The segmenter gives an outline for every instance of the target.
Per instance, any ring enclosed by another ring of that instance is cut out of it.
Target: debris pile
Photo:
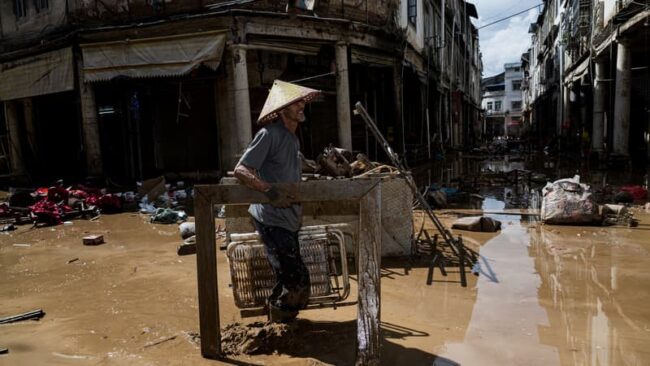
[[[165,183],[164,177],[154,179],[139,183],[138,193],[133,191],[109,192],[107,188],[99,188],[78,184],[67,186],[60,180],[50,187],[41,187],[34,190],[22,190],[11,189],[11,195],[8,202],[0,203],[0,223],[9,225],[18,224],[33,224],[37,226],[51,226],[66,223],[70,220],[78,218],[92,219],[103,213],[116,213],[133,210],[139,206],[142,213],[152,214],[151,222],[166,223],[175,223],[186,220],[187,216],[180,205],[192,196],[193,191],[186,189],[183,182],[177,182],[174,186]],[[7,227],[7,231],[12,229],[11,225]]]
[[[543,197],[541,211],[541,219],[543,223],[550,224],[596,224],[602,221],[597,204],[592,196],[591,188],[585,184],[581,184],[579,175],[573,178],[561,179],[552,183],[548,183],[542,190]]]
[[[223,352],[228,355],[234,355],[269,354],[284,348],[290,347],[294,342],[293,331],[294,325],[268,322],[256,322],[246,325],[235,323],[227,325],[221,332],[221,343]]]
[[[394,167],[376,162],[372,162],[368,157],[360,153],[355,156],[350,151],[330,145],[324,149],[322,153],[318,155],[315,161],[306,159],[302,155],[303,176],[310,178],[348,178],[365,176],[393,174],[399,174]]]

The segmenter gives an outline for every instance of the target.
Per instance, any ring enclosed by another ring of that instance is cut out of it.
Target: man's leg
[[[258,222],[255,222],[257,229],[261,236],[266,248],[267,257],[276,276],[277,282],[269,299],[269,304],[275,307],[297,315],[297,311],[305,307],[308,301],[310,284],[308,271],[300,255],[297,233],[293,233],[285,229],[279,227],[267,226]]]

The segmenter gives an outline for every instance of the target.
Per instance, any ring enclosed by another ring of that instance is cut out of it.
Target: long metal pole
[[[423,195],[419,192],[411,174],[407,171],[397,155],[393,150],[387,141],[381,133],[360,102],[355,103],[355,113],[361,116],[382,146],[394,165],[405,178],[413,194],[417,199],[420,204],[424,207],[427,214],[438,230],[447,244],[449,245],[457,256],[460,256],[461,252],[460,248],[458,247],[460,244],[453,237],[436,216],[431,207],[426,200]]]

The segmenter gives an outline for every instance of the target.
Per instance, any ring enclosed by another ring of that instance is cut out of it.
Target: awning
[[[69,47],[0,64],[0,100],[4,101],[9,100],[55,93],[72,90],[74,89],[74,77],[73,56],[72,49]]]
[[[353,64],[365,64],[373,66],[387,66],[392,67],[396,62],[395,57],[388,54],[379,53],[363,47],[353,45],[351,48],[351,60]]]
[[[575,81],[581,78],[588,72],[588,68],[590,63],[590,58],[586,57],[583,61],[570,72],[566,75],[565,80],[564,78],[565,83],[570,83]]]
[[[152,38],[135,39],[87,44],[82,44],[84,80],[86,82],[105,81],[121,76],[136,78],[178,76],[185,75],[201,65],[216,71],[220,63],[226,40],[226,30]]]

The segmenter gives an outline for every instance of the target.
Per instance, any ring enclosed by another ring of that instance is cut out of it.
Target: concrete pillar
[[[82,136],[85,155],[87,174],[95,177],[103,175],[103,164],[101,150],[100,136],[96,103],[94,86],[90,83],[85,83],[81,60],[80,59],[77,68],[78,72],[79,88],[80,103],[82,122]]]
[[[592,150],[600,154],[603,150],[604,124],[605,92],[605,87],[604,82],[606,69],[603,61],[596,61],[595,66],[594,92],[593,95],[593,117],[592,140]]]
[[[570,94],[571,92],[569,86],[562,86],[562,110],[561,117],[558,121],[558,134],[561,136],[566,136],[568,130],[564,128],[565,124],[571,119],[570,112]]]
[[[237,155],[242,153],[241,147],[235,146],[237,128],[233,116],[235,116],[235,107],[232,99],[232,95],[231,91],[234,90],[232,72],[220,74],[217,78],[215,88],[216,88],[215,99],[217,117],[220,165],[220,170],[223,172],[233,169],[238,160]]]
[[[613,153],[617,155],[629,156],[629,136],[631,85],[630,79],[631,73],[631,58],[629,45],[619,41],[617,49],[616,70],[615,99],[614,124],[613,127]]]
[[[38,157],[37,151],[38,147],[35,140],[36,133],[34,124],[34,120],[33,99],[29,97],[21,99],[23,107],[23,111],[25,131],[26,135],[27,147],[31,153],[33,157]]]
[[[337,106],[338,130],[338,139],[340,147],[351,151],[352,150],[350,100],[349,90],[348,53],[348,47],[346,43],[342,42],[338,42],[335,47],[336,69]]]
[[[231,140],[235,145],[235,150],[237,155],[235,160],[238,160],[252,138],[252,127],[250,111],[251,111],[250,105],[249,88],[247,67],[246,48],[235,45],[232,48],[232,63],[234,79],[234,86],[235,122],[235,138]]]
[[[19,103],[15,101],[7,101],[4,103],[5,107],[5,118],[9,137],[8,150],[12,174],[14,177],[24,176],[26,172],[22,155],[21,141],[19,137],[19,126],[17,108],[19,107]]]

